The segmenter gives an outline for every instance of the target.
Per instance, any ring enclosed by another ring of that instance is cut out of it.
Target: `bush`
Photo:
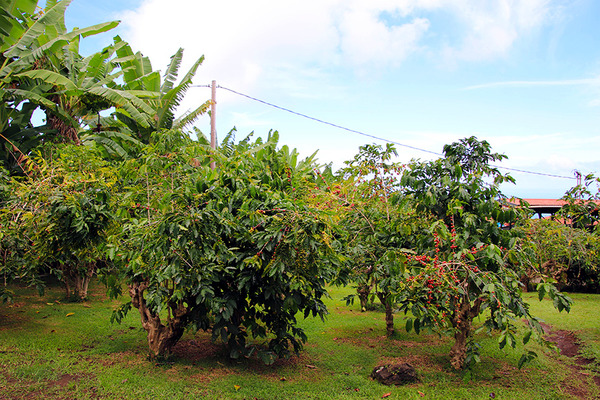
[[[114,237],[108,249],[109,256],[119,264],[132,299],[113,315],[118,322],[131,307],[137,308],[148,337],[151,358],[167,356],[186,328],[211,330],[214,338],[227,342],[232,359],[256,353],[267,363],[299,351],[306,337],[296,320],[297,314],[323,317],[328,313],[322,300],[326,294],[325,283],[332,274],[331,262],[335,260],[333,229],[320,212],[307,206],[295,191],[312,171],[311,163],[296,163],[294,153],[285,148],[278,149],[276,133],[265,143],[244,141],[236,148],[226,141],[227,147],[214,154],[175,131],[167,131],[156,135],[141,158],[124,163],[122,171],[121,216],[124,229]],[[112,279],[114,292],[118,293],[122,279],[117,276]],[[211,158],[217,165],[216,171],[209,168]],[[263,339],[263,344],[251,342],[247,339]]]
[[[549,280],[555,282],[560,290],[579,292],[600,293],[599,265],[600,255],[600,236],[585,229],[573,228],[555,220],[547,219],[526,220],[521,226],[515,228],[527,239],[520,242],[518,249],[520,257],[513,256],[513,261],[523,268],[522,281],[529,290],[534,290],[538,283]]]

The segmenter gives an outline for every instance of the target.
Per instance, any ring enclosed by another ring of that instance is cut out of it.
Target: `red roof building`
[[[529,204],[529,208],[533,210],[538,216],[541,220],[546,215],[553,219],[555,213],[559,211],[563,206],[568,204],[568,202],[564,200],[556,199],[511,199],[508,201],[512,204],[518,205],[520,204],[520,200]],[[600,208],[600,201],[595,199],[594,203],[599,207],[594,211],[598,213],[598,208]]]

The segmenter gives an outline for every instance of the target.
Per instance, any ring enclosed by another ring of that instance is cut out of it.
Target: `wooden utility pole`
[[[216,149],[217,142],[216,123],[216,81],[213,79],[211,87],[211,148]],[[216,165],[215,166],[215,161],[212,161],[210,165],[211,169],[215,169]]]

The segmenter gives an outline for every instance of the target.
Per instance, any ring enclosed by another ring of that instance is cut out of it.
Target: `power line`
[[[404,147],[436,155],[441,156],[442,154],[428,150],[408,145],[391,140],[375,136],[367,133],[352,129],[303,114],[265,101],[247,95],[222,86],[218,86],[218,87],[233,93],[247,98],[252,100],[272,107],[292,114],[330,126],[367,137],[374,139],[383,141],[395,144]]]
[[[349,128],[300,113],[254,97],[248,95],[223,86],[217,85],[217,88],[223,89],[230,92],[268,106],[311,120],[340,129],[374,139],[394,144],[403,147],[427,153],[439,156],[443,156],[443,154],[413,146],[408,145],[392,140],[380,137],[360,131]],[[574,177],[523,170],[501,166],[494,166],[497,168],[523,173],[540,176],[565,179],[577,179]],[[191,87],[212,87],[209,85],[194,85]]]
[[[550,174],[538,172],[524,170],[507,167],[499,166],[495,166],[498,168],[518,172],[535,175],[542,176],[557,178],[568,179],[576,179],[575,177],[571,177],[567,176]]]

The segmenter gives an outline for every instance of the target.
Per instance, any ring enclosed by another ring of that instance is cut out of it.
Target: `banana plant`
[[[0,153],[5,154],[15,153],[26,154],[35,141],[47,136],[49,131],[57,131],[70,140],[78,142],[77,132],[80,126],[80,115],[70,96],[88,93],[114,102],[116,96],[110,85],[97,85],[92,91],[90,85],[73,90],[73,68],[67,67],[72,61],[82,59],[75,51],[81,38],[107,31],[117,26],[119,21],[106,22],[85,28],[67,31],[64,20],[65,12],[71,0],[58,1],[54,0],[46,1],[45,9],[38,8],[36,0],[0,0],[0,98],[2,102],[0,109]],[[46,126],[34,128],[31,122],[31,111],[38,107],[46,111]],[[7,165],[14,159],[2,157],[3,165]],[[75,85],[83,86],[80,79]]]
[[[110,46],[97,53],[84,58],[80,56],[76,48],[71,44],[63,53],[56,67],[62,67],[59,73],[58,68],[29,70],[16,75],[19,78],[27,78],[35,80],[40,84],[51,86],[49,93],[52,101],[68,114],[72,123],[63,128],[55,115],[50,111],[49,121],[54,124],[61,134],[75,143],[79,142],[79,132],[84,129],[83,122],[84,118],[97,115],[100,111],[115,107],[119,107],[127,111],[130,116],[141,126],[147,128],[151,127],[151,118],[153,110],[148,104],[139,97],[140,93],[133,93],[120,87],[115,81],[123,75],[123,71],[118,63],[113,60],[116,55],[116,50],[114,46]],[[143,95],[150,97],[157,95],[146,91]]]
[[[138,139],[144,143],[148,143],[153,132],[162,129],[186,130],[203,114],[210,108],[210,100],[203,103],[199,106],[176,117],[176,111],[191,85],[194,75],[204,59],[203,55],[196,61],[181,80],[177,84],[177,79],[183,55],[183,48],[179,48],[172,58],[161,80],[160,72],[153,70],[150,60],[139,52],[134,53],[130,46],[117,36],[114,40],[117,51],[123,70],[124,88],[134,93],[139,93],[152,110],[151,125],[147,126],[140,124],[128,110],[122,107],[116,109],[115,115],[120,125],[137,134]],[[149,92],[157,93],[157,96],[143,96]]]

